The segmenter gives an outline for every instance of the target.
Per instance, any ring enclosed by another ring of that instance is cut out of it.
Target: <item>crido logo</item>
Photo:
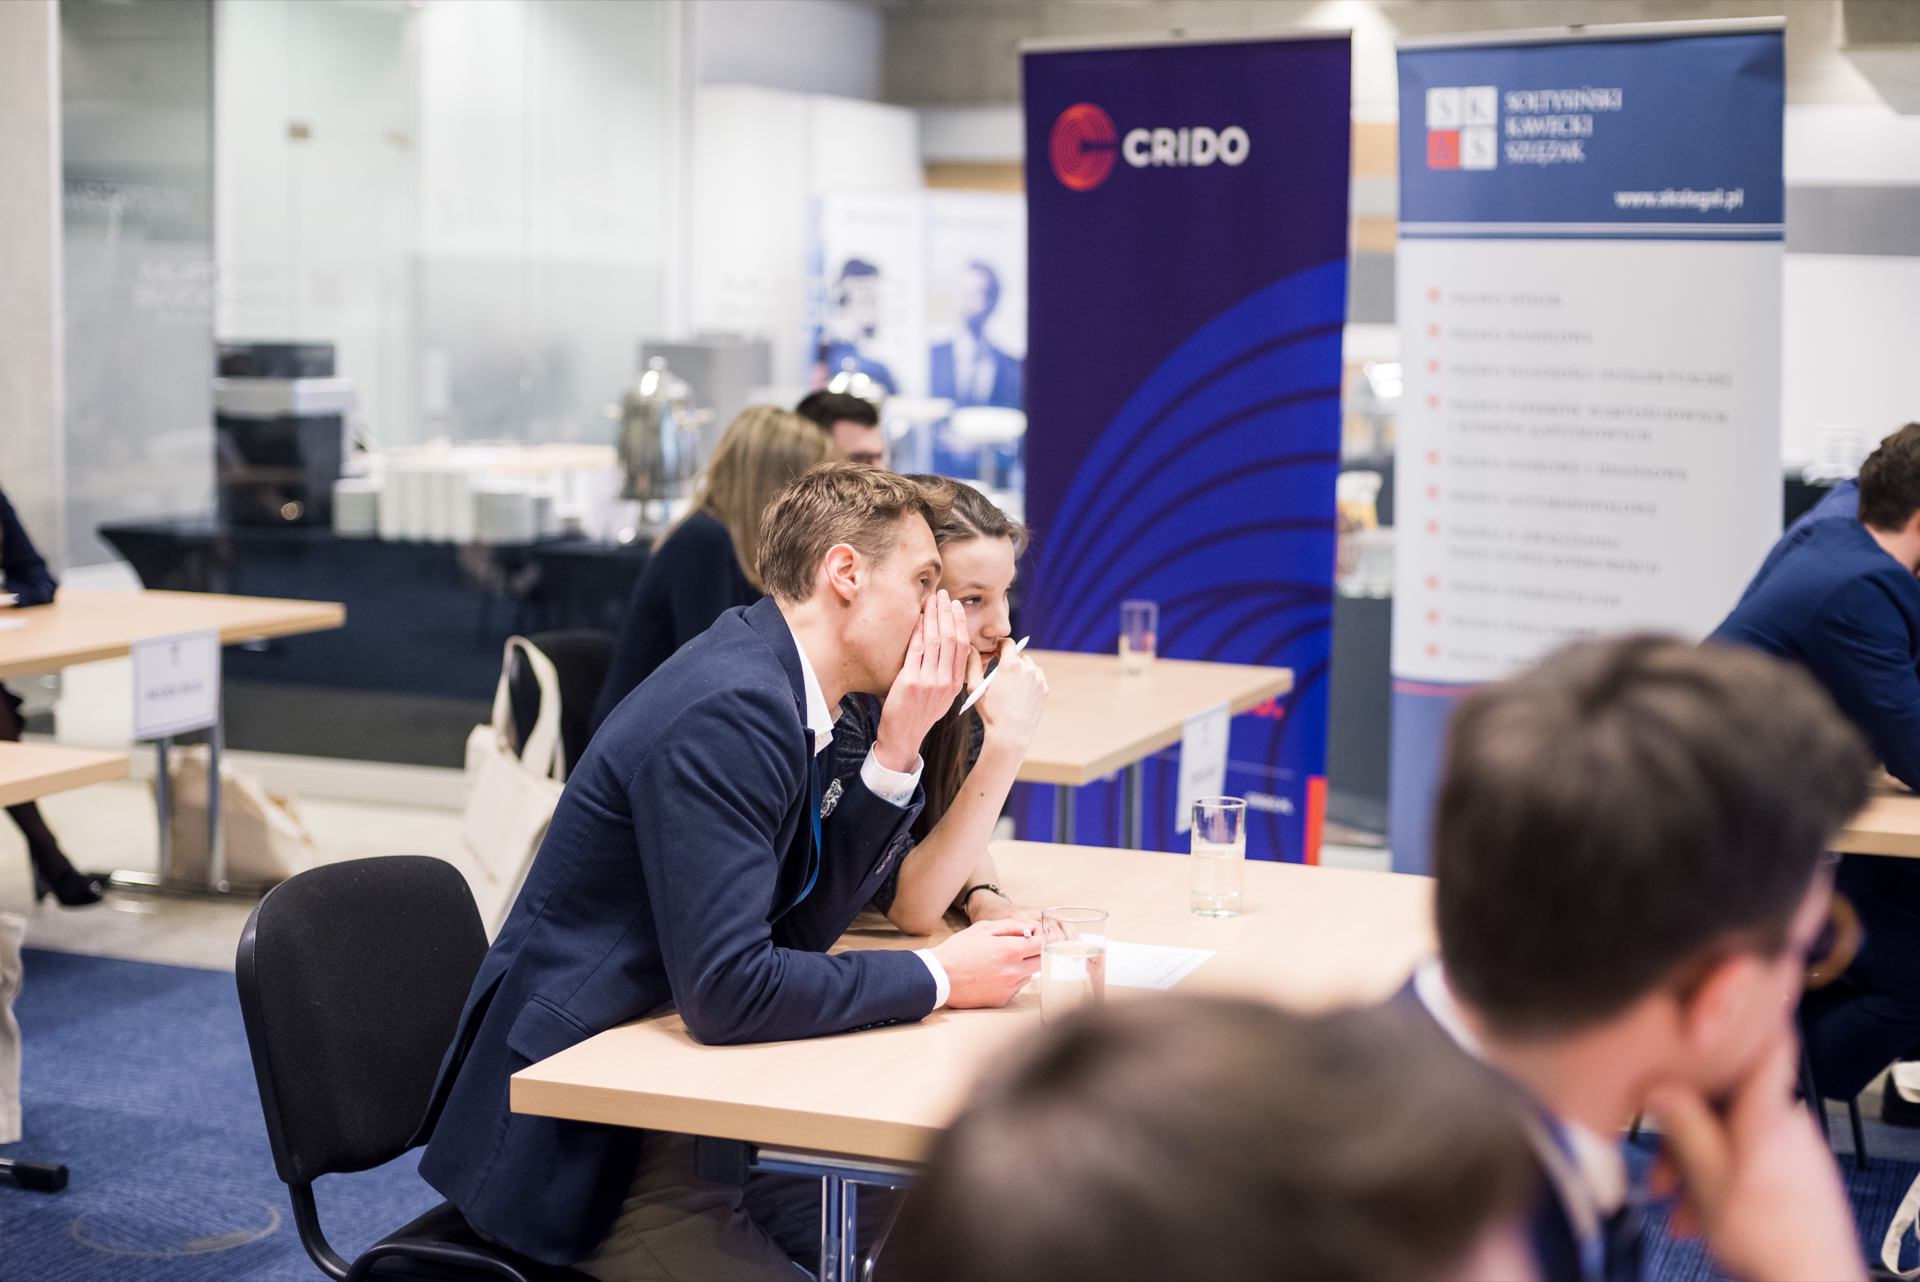
[[[1096,187],[1107,179],[1115,164],[1118,135],[1112,119],[1099,106],[1085,102],[1072,105],[1063,111],[1052,128],[1049,145],[1051,164],[1058,180],[1071,190],[1084,191]]]
[[[1109,177],[1119,156],[1132,168],[1237,166],[1245,162],[1251,150],[1247,130],[1236,124],[1217,129],[1204,126],[1135,128],[1121,138],[1110,116],[1096,104],[1082,102],[1069,107],[1058,117],[1051,132],[1049,148],[1052,167],[1059,181],[1071,190],[1084,191],[1097,187]]]

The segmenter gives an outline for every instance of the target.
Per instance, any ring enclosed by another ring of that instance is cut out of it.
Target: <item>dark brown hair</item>
[[[1830,838],[1864,802],[1872,761],[1860,737],[1806,672],[1757,652],[1643,635],[1570,644],[1520,676],[1477,689],[1462,700],[1452,718],[1433,823],[1438,933],[1450,984],[1497,1032],[1511,1036],[1555,1035],[1604,1021],[1720,949],[1777,954]]]
[[[874,561],[882,561],[892,551],[895,528],[904,517],[918,516],[936,527],[941,516],[923,488],[901,476],[862,464],[832,461],[811,468],[777,494],[761,516],[758,559],[759,578],[766,591],[779,600],[798,602],[811,598],[819,566],[828,550],[843,543]]]
[[[1908,423],[1887,436],[1862,464],[1858,477],[1859,497],[1858,517],[1864,524],[1884,532],[1896,532],[1904,528],[1916,510],[1920,510],[1920,423]]]
[[[877,407],[868,400],[848,394],[822,390],[810,393],[795,406],[795,413],[811,421],[823,431],[828,432],[839,422],[850,421],[865,427],[878,426],[880,421]]]
[[[1030,1049],[980,1088],[964,1113],[938,1140],[879,1265],[881,1278],[903,1282],[1117,1282],[1198,1278],[1222,1282],[1424,1282],[1459,1266],[1488,1230],[1504,1220],[1516,1225],[1533,1190],[1533,1160],[1510,1099],[1483,1069],[1400,1005],[1307,1017],[1249,1001],[1167,995],[1092,1008],[1038,1035]]]
[[[963,689],[952,708],[936,722],[923,741],[921,752],[926,803],[911,829],[915,841],[924,840],[957,797],[970,770],[970,749],[980,720],[975,710],[959,716],[954,712],[967,695]],[[973,487],[937,475],[917,474],[907,478],[922,486],[943,515],[933,528],[938,546],[976,539],[1004,538],[1010,542],[1016,559],[1025,551],[1028,530]]]

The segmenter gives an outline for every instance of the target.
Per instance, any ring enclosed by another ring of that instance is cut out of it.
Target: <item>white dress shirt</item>
[[[804,648],[795,642],[802,674],[806,711],[806,725],[812,736],[814,754],[818,757],[832,742],[836,714],[826,701],[823,690]],[[912,797],[921,777],[924,762],[917,756],[911,773],[893,771],[880,763],[871,748],[861,766],[861,781],[875,795],[895,806],[904,806]],[[928,968],[936,987],[935,1011],[945,1006],[950,998],[950,980],[943,966],[930,949],[921,949],[914,952]]]

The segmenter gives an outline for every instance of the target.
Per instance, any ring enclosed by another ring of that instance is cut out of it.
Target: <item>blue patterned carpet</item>
[[[24,1093],[27,1139],[0,1155],[66,1162],[72,1185],[58,1196],[27,1192],[0,1181],[0,1277],[10,1282],[313,1282],[322,1276],[303,1254],[294,1233],[285,1190],[273,1173],[231,974],[29,950],[18,1014],[25,1040]],[[318,1189],[323,1226],[341,1253],[350,1256],[439,1200],[418,1178],[413,1154],[376,1171],[324,1179]],[[1845,1165],[1870,1255],[1899,1199],[1920,1168],[1920,1137],[1869,1123],[1869,1149],[1877,1158],[1864,1173]],[[1647,1276],[1657,1282],[1706,1282],[1716,1276],[1698,1247],[1657,1236],[1650,1246]],[[1649,1160],[1650,1140],[1629,1149],[1636,1166]]]

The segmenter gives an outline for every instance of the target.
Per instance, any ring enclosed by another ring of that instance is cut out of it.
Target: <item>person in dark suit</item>
[[[100,902],[104,896],[104,880],[100,875],[80,872],[68,860],[36,804],[29,802],[6,807],[9,815],[25,839],[33,868],[36,900],[52,895],[62,906],[84,906]],[[49,604],[55,599],[57,583],[5,494],[0,492],[0,612]],[[18,742],[25,728],[21,698],[0,684],[0,741]]]
[[[572,774],[525,884],[475,980],[421,1128],[428,1141],[420,1172],[485,1236],[542,1263],[570,1264],[599,1279],[791,1278],[794,1265],[759,1223],[743,1191],[699,1178],[690,1139],[509,1113],[511,1074],[613,1026],[672,1009],[700,1043],[721,1044],[802,1038],[919,1019],[938,1008],[1001,1005],[1035,973],[1039,943],[1010,923],[980,923],[927,950],[827,953],[897,859],[920,803],[918,743],[958,690],[966,668],[964,611],[936,589],[940,566],[926,494],[908,480],[867,467],[836,462],[813,469],[780,494],[762,518],[757,568],[771,599],[726,613],[617,706]],[[881,728],[857,781],[823,818],[821,781],[838,699],[854,690],[884,695]]]
[[[1664,1141],[1656,1187],[1685,1195],[1685,1221],[1701,1232],[1721,1271],[1748,1282],[1865,1276],[1850,1210],[1831,1154],[1792,1094],[1797,1059],[1793,1012],[1810,961],[1824,957],[1831,882],[1823,848],[1864,799],[1871,761],[1858,735],[1802,670],[1747,650],[1642,636],[1570,645],[1528,672],[1465,695],[1450,723],[1433,821],[1439,959],[1421,968],[1400,1001],[1427,1014],[1460,1049],[1505,1074],[1530,1133],[1546,1191],[1532,1219],[1535,1254],[1544,1282],[1615,1282],[1640,1276],[1638,1202],[1617,1144],[1618,1132],[1644,1110],[1659,1120]]]
[[[817,375],[823,384],[841,373],[857,374],[871,381],[881,391],[889,395],[899,390],[889,366],[868,354],[861,345],[875,339],[880,325],[880,270],[875,264],[860,258],[850,258],[844,262],[831,290],[829,314],[817,337]]]
[[[1001,289],[997,273],[986,263],[978,261],[967,264],[964,280],[960,331],[952,338],[930,348],[930,396],[953,401],[956,407],[981,406],[1016,408],[1022,407],[1022,360],[997,347],[986,336],[985,329],[999,302]]]
[[[1865,736],[1889,773],[1909,788],[1920,788],[1920,583],[1920,422],[1896,430],[1864,461],[1856,487],[1856,519],[1837,519],[1845,490],[1837,490],[1794,526],[1775,546],[1713,639],[1753,648],[1791,661],[1811,672]],[[1809,998],[1806,1015],[1815,1079],[1835,1099],[1856,1096],[1888,1063],[1920,1050],[1920,865],[1904,859],[1848,855],[1839,870],[1836,887],[1857,909],[1867,942],[1839,983]],[[1920,1111],[1889,1090],[1885,1106],[1890,1120],[1912,1122]]]
[[[764,595],[755,567],[760,515],[775,495],[809,468],[830,458],[830,446],[811,422],[773,406],[753,406],[741,412],[727,427],[702,475],[688,513],[665,533],[651,553],[631,597],[589,725],[596,731],[615,706],[683,645],[706,630],[725,610],[754,603]]]
[[[1489,1073],[1433,1044],[1434,1033],[1398,1008],[1350,1009],[1308,1017],[1251,1001],[1175,994],[1086,1008],[1040,1033],[977,1089],[962,1114],[939,1138],[878,1264],[881,1279],[908,1282],[1121,1282],[1131,1279],[1261,1282],[1513,1282],[1530,1276],[1522,1227],[1535,1185],[1526,1138]]]

